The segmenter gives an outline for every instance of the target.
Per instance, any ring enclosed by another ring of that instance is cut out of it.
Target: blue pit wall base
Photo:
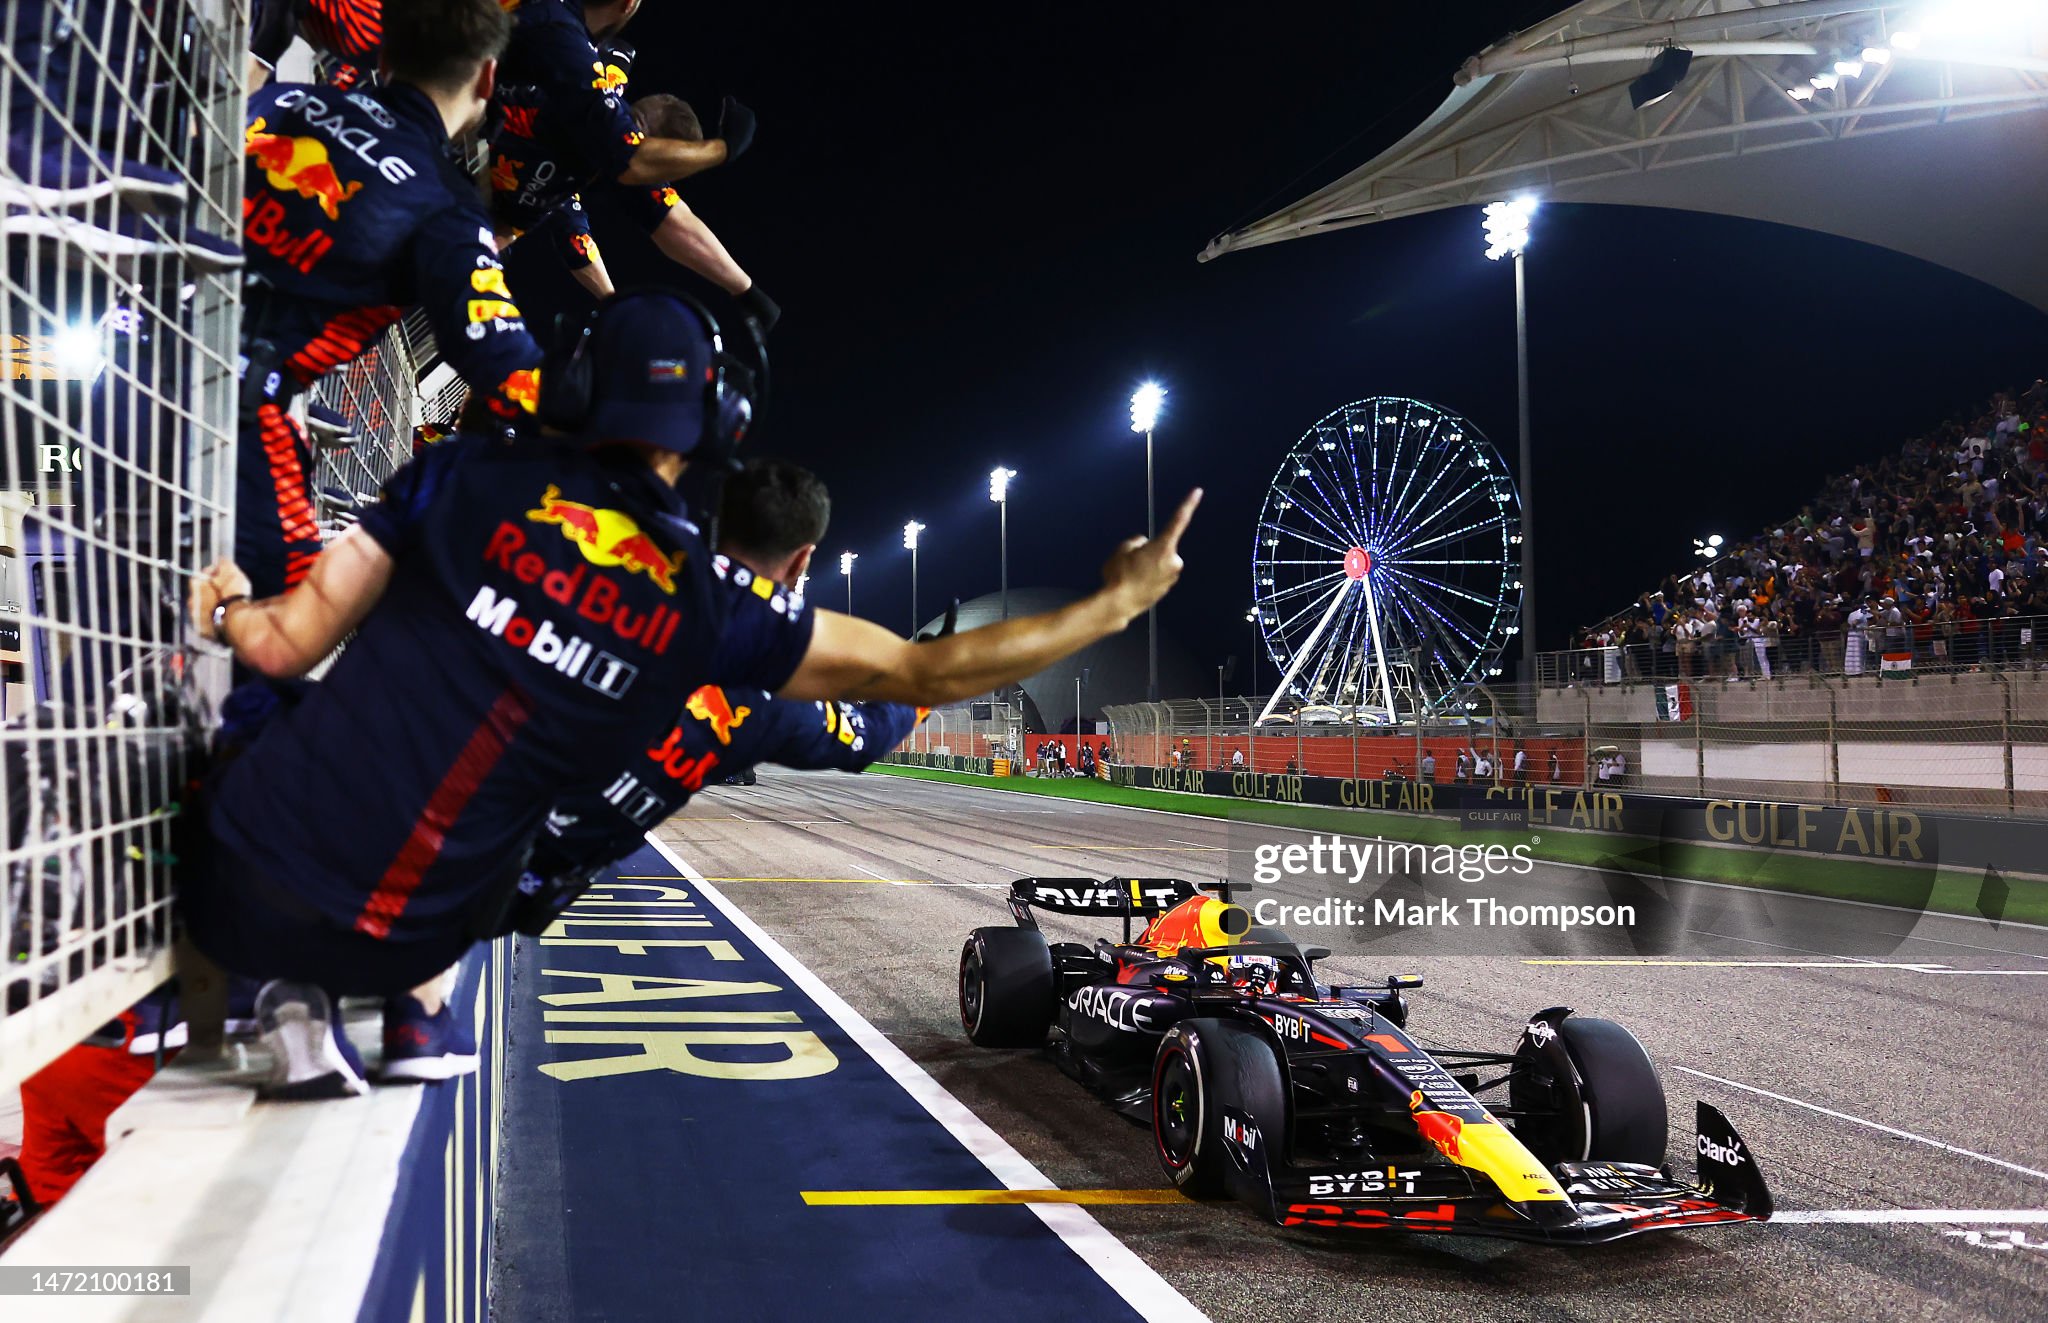
[[[650,846],[593,887],[545,937],[520,940],[514,952],[492,1303],[498,1321],[873,1318],[1195,1319],[1202,1316],[1078,1206],[813,1206],[804,1191],[1049,1189],[1040,1174],[678,858]]]

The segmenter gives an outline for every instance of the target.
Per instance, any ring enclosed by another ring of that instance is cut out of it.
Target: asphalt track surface
[[[1555,949],[1460,954],[1455,941],[1410,957],[1382,938],[1364,950],[1354,934],[1294,930],[1341,950],[1318,971],[1329,981],[1371,983],[1395,968],[1426,975],[1409,1023],[1429,1043],[1508,1050],[1528,1012],[1558,1003],[1629,1025],[1656,1058],[1670,1101],[1673,1162],[1688,1172],[1694,1097],[1720,1106],[1745,1136],[1787,1217],[1778,1223],[1647,1236],[1608,1246],[1572,1249],[1422,1236],[1283,1231],[1232,1205],[1098,1205],[1097,1220],[1214,1320],[1483,1319],[2047,1318],[2048,1302],[2048,930],[1677,885],[1687,942],[1654,964],[1541,964]],[[1255,841],[1307,840],[1305,833],[878,775],[799,774],[769,768],[756,788],[718,788],[661,831],[661,839],[1063,1190],[1157,1190],[1165,1185],[1142,1129],[1108,1111],[1038,1054],[974,1049],[957,1024],[954,968],[968,929],[1009,922],[1001,892],[1018,875],[1247,877]],[[1514,882],[1515,900],[1585,903],[1601,879],[1588,870],[1542,865]],[[1314,903],[1330,893],[1328,883],[1278,884],[1257,894]],[[1048,935],[1088,941],[1106,926],[1047,915]],[[902,1210],[877,1205],[863,1215],[888,1220]],[[1051,1299],[1044,1317],[1070,1316]]]

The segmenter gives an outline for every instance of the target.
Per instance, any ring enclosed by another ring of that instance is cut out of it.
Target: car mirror
[[[1302,954],[1309,962],[1313,963],[1330,958],[1332,953],[1329,948],[1317,946],[1303,948]]]

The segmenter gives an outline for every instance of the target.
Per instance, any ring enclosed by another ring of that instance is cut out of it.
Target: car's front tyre
[[[1152,1115],[1156,1155],[1164,1171],[1182,1192],[1194,1198],[1217,1198],[1234,1191],[1263,1216],[1272,1217],[1272,1188],[1264,1173],[1273,1156],[1269,1146],[1286,1142],[1287,1092],[1275,1047],[1249,1027],[1223,1019],[1184,1020],[1165,1033],[1154,1057]],[[1240,1130],[1226,1137],[1226,1123]],[[1249,1121],[1250,1135],[1241,1130]]]

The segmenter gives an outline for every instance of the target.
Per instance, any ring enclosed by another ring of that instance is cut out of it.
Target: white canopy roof
[[[1459,69],[1449,99],[1401,142],[1331,185],[1211,243],[1200,258],[1351,226],[1530,193],[1541,200],[1665,207],[1747,217],[1831,233],[1898,250],[1968,274],[2048,311],[2048,0],[1921,0],[1916,4],[1841,0],[1589,0],[1482,52]],[[1637,111],[1627,86],[1670,44],[1693,51],[1689,72],[1670,97]],[[1812,76],[1837,76],[1837,86],[1814,90]],[[1861,71],[1835,75],[1837,60]]]

